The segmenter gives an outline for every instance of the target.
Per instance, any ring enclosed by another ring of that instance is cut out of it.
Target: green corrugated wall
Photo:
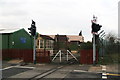
[[[31,36],[23,29],[19,30],[13,33],[7,34],[3,34],[2,37],[2,49],[32,49],[33,47],[33,40]]]
[[[8,49],[9,48],[8,44],[9,44],[8,40],[9,42],[8,37],[9,35],[8,34],[4,34],[3,36],[2,34],[2,49]]]

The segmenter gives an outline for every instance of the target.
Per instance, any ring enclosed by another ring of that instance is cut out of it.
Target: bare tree
[[[118,53],[118,46],[120,43],[119,44],[118,39],[116,35],[112,33],[109,33],[106,37],[105,39],[107,44],[106,45],[106,52],[109,53]]]

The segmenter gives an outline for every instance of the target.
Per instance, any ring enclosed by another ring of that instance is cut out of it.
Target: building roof
[[[54,40],[54,39],[47,35],[41,35],[39,36],[45,39]]]
[[[59,41],[64,41],[62,42],[67,41],[68,41],[68,39],[66,35],[55,35],[55,39],[57,39]]]
[[[71,41],[77,41],[84,42],[84,40],[83,36],[73,35],[67,35],[69,43]]]
[[[83,36],[75,35],[66,35],[68,39],[69,42],[73,41],[77,41],[84,42],[84,37]],[[55,35],[48,35],[52,38],[55,39]]]
[[[22,30],[20,29],[14,29],[10,28],[12,29],[0,29],[0,34],[11,33],[13,33],[19,30]]]
[[[47,35],[50,36],[53,40],[55,37],[55,35]]]

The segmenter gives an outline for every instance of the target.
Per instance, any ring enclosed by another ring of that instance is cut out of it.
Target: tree
[[[109,33],[106,37],[105,40],[107,41],[106,50],[107,53],[118,53],[118,45],[117,36],[114,34],[113,33]]]

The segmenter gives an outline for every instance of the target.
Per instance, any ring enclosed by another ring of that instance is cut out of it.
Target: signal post
[[[91,21],[92,23],[92,27],[91,25],[92,29],[93,39],[93,65],[97,64],[96,63],[96,43],[94,42],[96,42],[95,38],[97,34],[98,36],[98,32],[102,26],[98,24],[97,23],[97,17],[93,16],[93,20]]]
[[[36,33],[36,28],[35,23],[32,19],[32,23],[30,28],[27,29],[31,31],[28,33],[32,34],[30,35],[33,36],[33,63],[36,64],[36,45],[35,41]]]

